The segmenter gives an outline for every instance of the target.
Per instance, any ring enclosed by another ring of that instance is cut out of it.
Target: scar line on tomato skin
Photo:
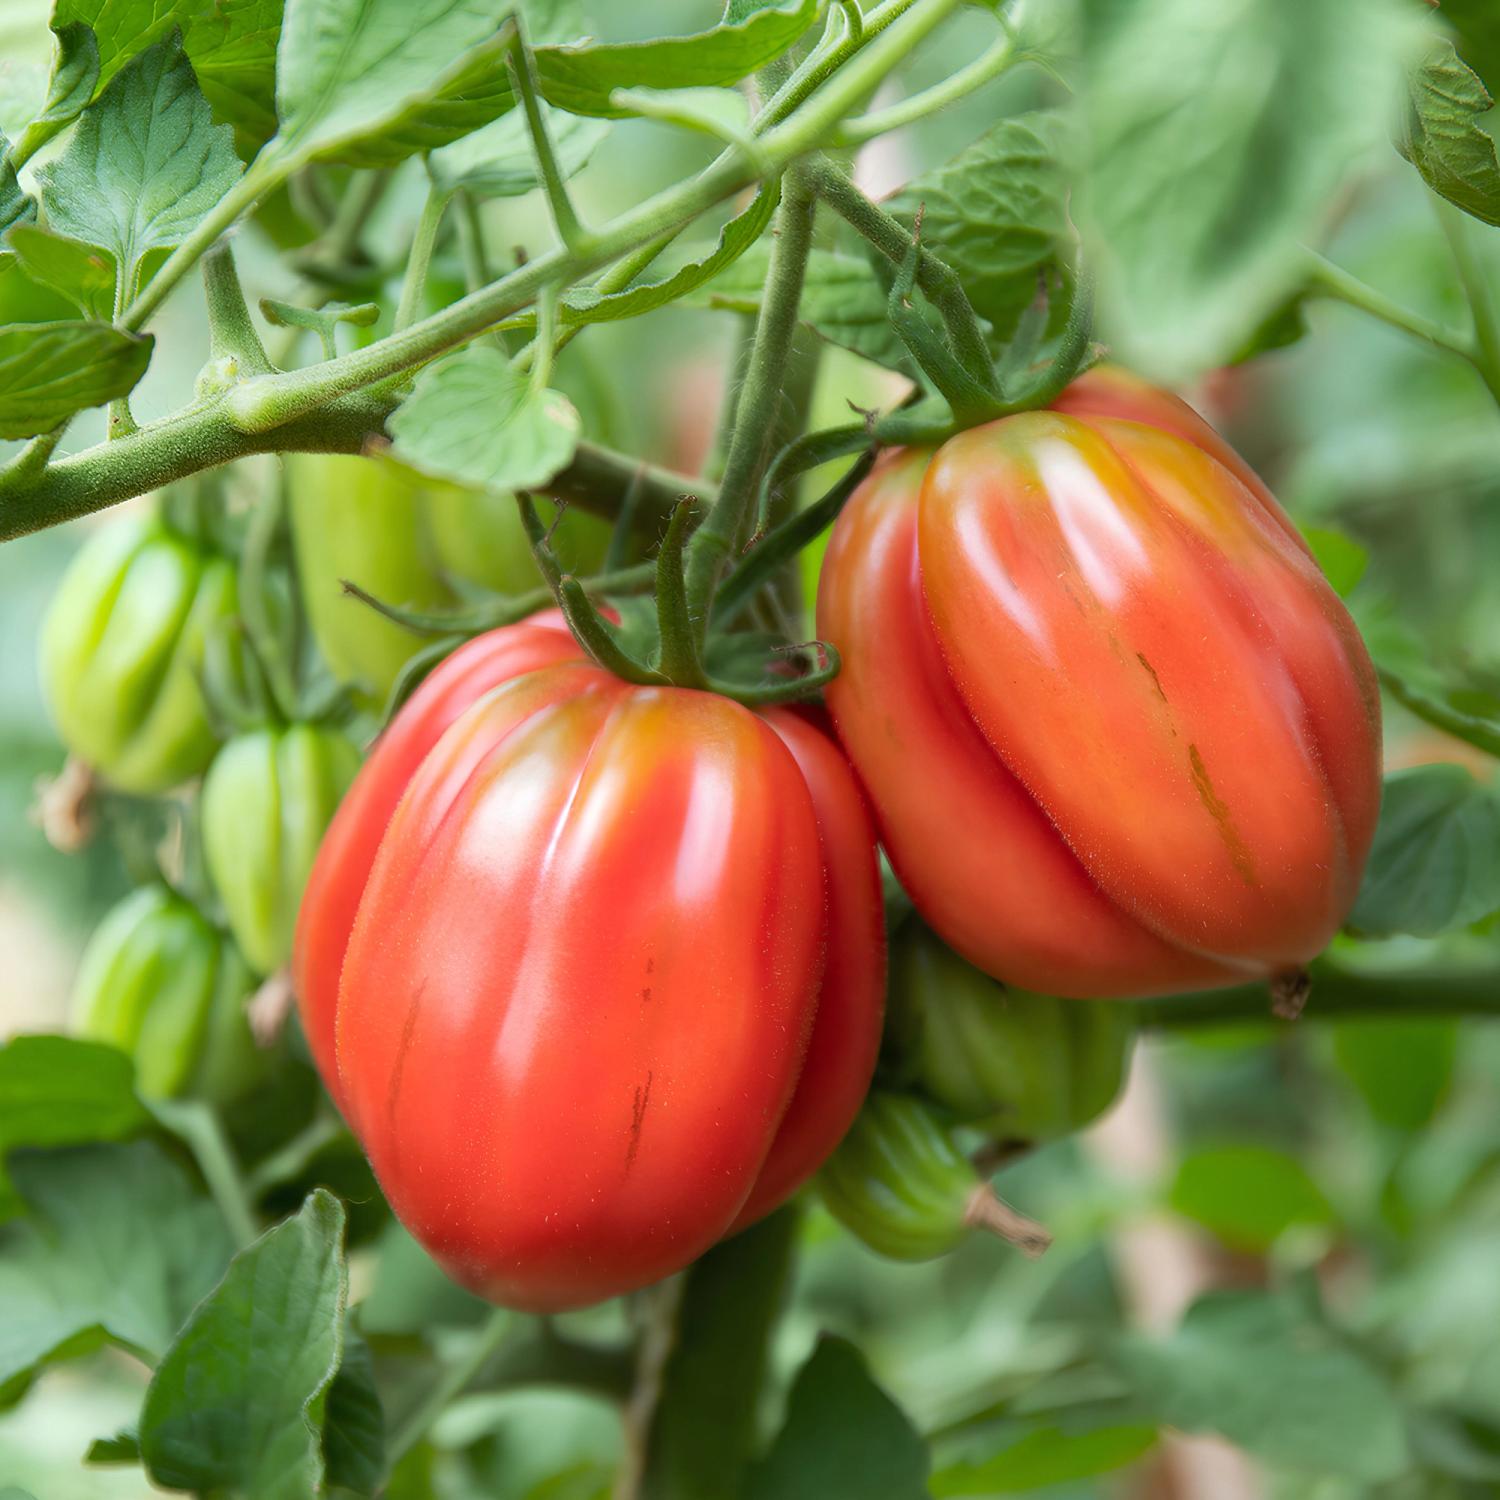
[[[1233,821],[1229,808],[1218,796],[1214,789],[1202,756],[1196,744],[1188,744],[1188,752],[1195,789],[1205,809],[1217,824],[1227,847],[1233,865],[1247,885],[1254,886],[1256,882],[1254,865],[1251,855]]]
[[[425,976],[417,986],[405,1018],[388,1089],[386,1103],[387,1120],[393,1124],[404,1076],[404,1069],[413,1038],[418,1012],[428,983]]]
[[[653,1073],[648,1069],[644,1085],[636,1085],[632,1105],[632,1115],[625,1167],[628,1172],[633,1165],[639,1148],[642,1128],[650,1094]]]

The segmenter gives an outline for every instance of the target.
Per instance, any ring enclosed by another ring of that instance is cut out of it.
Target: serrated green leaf
[[[913,1500],[921,1500],[927,1493],[927,1448],[902,1412],[871,1378],[860,1352],[845,1340],[825,1335],[794,1381],[784,1424],[765,1457],[751,1470],[746,1500]]]
[[[151,1141],[17,1154],[11,1160],[11,1173],[31,1216],[0,1229],[0,1384],[24,1374],[45,1360],[85,1352],[110,1340],[152,1361],[165,1349],[188,1312],[220,1275],[232,1249],[223,1222],[213,1205],[196,1194],[182,1169]]]
[[[1438,764],[1394,772],[1386,778],[1380,818],[1360,892],[1348,924],[1353,931],[1376,937],[1403,934],[1428,937],[1459,929],[1500,910],[1500,797],[1459,765]]]
[[[36,214],[36,203],[21,187],[6,148],[5,138],[0,134],[0,239],[14,226],[32,221]]]
[[[342,1364],[327,1393],[323,1440],[327,1485],[367,1497],[376,1493],[385,1475],[385,1422],[369,1346],[359,1334],[345,1327]]]
[[[216,0],[198,7],[183,23],[184,47],[196,73],[199,85],[217,120],[232,125],[242,154],[247,158],[276,133],[275,86],[277,48],[280,35],[284,0]]]
[[[199,1305],[159,1364],[146,1395],[140,1423],[141,1451],[151,1478],[164,1487],[199,1491],[236,1490],[267,1500],[304,1500],[319,1489],[325,1472],[319,1441],[327,1390],[340,1366],[347,1279],[342,1246],[345,1213],[336,1199],[319,1188],[296,1216],[279,1224],[234,1258],[222,1280]]]
[[[1230,357],[1302,276],[1302,243],[1317,230],[1354,162],[1388,139],[1392,77],[1403,66],[1411,37],[1410,12],[1397,0],[1367,0],[1354,21],[1345,0],[1225,0],[1207,8],[1198,0],[1086,0],[1080,101],[1084,168],[1077,210],[1099,274],[1105,333],[1126,361],[1167,380],[1193,375]]]
[[[752,246],[769,225],[779,198],[779,186],[774,183],[763,186],[745,210],[725,225],[715,246],[705,254],[699,247],[678,248],[675,266],[672,257],[665,256],[646,274],[656,279],[640,280],[623,291],[602,296],[578,286],[566,294],[560,308],[560,320],[566,325],[609,321],[637,316],[677,301],[730,266]],[[515,326],[534,327],[534,314],[515,320]],[[663,265],[674,267],[662,274]]]
[[[434,181],[447,188],[460,188],[479,198],[520,196],[540,186],[527,123],[523,112],[512,111],[482,128],[431,153],[426,162]],[[554,111],[544,105],[549,131],[560,170],[569,179],[585,165],[596,148],[613,127],[610,122]]]
[[[1067,180],[1063,170],[1061,118],[1049,112],[1037,112],[1001,121],[947,164],[909,184],[884,205],[910,225],[922,209],[922,241],[957,272],[976,311],[1004,338],[1036,294],[1038,272],[1051,261],[1066,231]]]
[[[476,83],[469,53],[483,44],[492,63],[499,66],[499,13],[491,0],[288,0],[279,43],[276,94],[280,129],[272,150],[290,152],[294,160],[339,159],[352,148],[404,130],[452,84],[470,88]]]
[[[911,357],[888,319],[888,293],[866,260],[838,252],[815,249],[808,259],[798,318],[828,341],[902,374],[911,374]],[[752,246],[737,262],[683,299],[688,305],[724,309],[752,316],[759,312],[769,261],[769,247],[761,243]]]
[[[1328,1227],[1336,1220],[1327,1198],[1295,1156],[1256,1144],[1232,1144],[1199,1148],[1182,1159],[1168,1197],[1175,1211],[1207,1228],[1233,1250],[1264,1253],[1290,1228],[1307,1226]]]
[[[20,224],[5,237],[5,244],[18,258],[22,267],[34,282],[50,288],[69,300],[87,317],[107,322],[112,316],[115,285],[115,269],[112,257],[96,247],[31,224]]]
[[[572,460],[579,438],[579,415],[565,397],[549,388],[534,392],[528,379],[514,371],[501,351],[488,346],[472,346],[421,371],[411,393],[388,421],[397,457],[426,474],[503,494],[542,486]]]
[[[817,0],[785,0],[696,34],[617,44],[588,43],[535,49],[540,89],[550,103],[576,114],[617,117],[629,113],[612,102],[611,95],[617,89],[676,89],[733,85],[774,59],[800,38],[812,24],[820,10]]]
[[[1189,1309],[1177,1332],[1163,1341],[1131,1336],[1121,1340],[1115,1356],[1140,1398],[1162,1422],[1189,1432],[1215,1431],[1256,1457],[1278,1467],[1375,1483],[1398,1475],[1407,1462],[1402,1413],[1384,1378],[1330,1329],[1310,1321],[1287,1301],[1260,1292],[1221,1292],[1203,1297]]]
[[[75,412],[129,394],[150,363],[152,336],[131,335],[99,322],[63,321],[0,327],[0,438],[23,438],[49,431]]]
[[[93,99],[100,75],[100,58],[98,44],[91,27],[80,21],[55,28],[56,53],[45,102],[37,121],[51,125],[62,125],[74,119]]]
[[[1141,1458],[1156,1445],[1157,1429],[1141,1423],[1123,1423],[1076,1431],[1045,1422],[981,1463],[958,1463],[934,1473],[928,1489],[935,1500],[948,1500],[952,1497],[1028,1494],[1045,1487],[1073,1482],[1117,1470]]]
[[[1483,128],[1478,119],[1495,103],[1478,76],[1458,56],[1451,41],[1436,38],[1408,74],[1408,109],[1399,148],[1435,192],[1487,224],[1500,225],[1500,167],[1494,137]]]
[[[216,126],[175,31],[122,68],[95,104],[83,113],[62,154],[38,172],[47,228],[111,253],[128,292],[134,289],[146,254],[176,246],[235,183],[242,170],[227,126]]]

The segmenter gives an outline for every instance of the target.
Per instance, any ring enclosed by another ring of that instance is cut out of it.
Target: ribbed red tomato
[[[325,1078],[362,1141],[398,1215],[454,1277],[494,1300],[539,1310],[581,1305],[658,1279],[782,1202],[822,1163],[854,1118],[873,1072],[883,1006],[884,944],[873,826],[847,762],[810,713],[785,709],[758,715],[712,693],[630,686],[583,662],[556,615],[479,637],[429,678],[380,741],[340,811],[304,897],[296,966],[304,1023]]]
[[[1052,410],[1018,415],[961,433],[937,450],[889,453],[840,516],[821,576],[818,631],[840,650],[843,666],[827,697],[840,736],[873,802],[884,846],[919,910],[947,941],[988,973],[1026,988],[1078,997],[1142,995],[1290,973],[1323,948],[1351,906],[1373,832],[1380,792],[1378,695],[1371,665],[1353,623],[1263,483],[1185,404],[1119,370],[1101,369],[1075,382]]]

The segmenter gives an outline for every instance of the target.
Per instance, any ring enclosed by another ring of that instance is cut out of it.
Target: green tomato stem
[[[426,287],[431,262],[443,216],[452,196],[452,191],[430,183],[410,249],[393,326],[397,334],[410,326],[416,319]]]
[[[1392,972],[1359,972],[1341,960],[1326,955],[1310,965],[1311,989],[1303,1022],[1390,1017],[1426,1018],[1500,1015],[1500,968],[1399,970]],[[1266,983],[1258,983],[1217,990],[1156,998],[1135,1003],[1134,1009],[1142,1025],[1171,1030],[1242,1024],[1282,1025],[1273,1015],[1271,991]]]
[[[1486,274],[1478,259],[1468,230],[1467,215],[1455,206],[1432,195],[1440,223],[1447,238],[1455,268],[1469,305],[1473,322],[1474,340],[1471,362],[1484,381],[1493,398],[1500,404],[1500,329]]]
[[[766,282],[757,318],[754,339],[740,393],[719,496],[693,540],[688,555],[687,582],[688,609],[701,634],[706,627],[708,603],[723,566],[753,514],[760,476],[767,460],[771,430],[775,427],[812,239],[815,201],[804,171],[798,166],[787,169],[775,222]]]
[[[214,246],[203,258],[201,267],[207,304],[211,353],[216,358],[233,358],[242,374],[249,375],[270,373],[273,369],[252,321],[239,279],[231,245],[227,241]]]
[[[1399,703],[1422,720],[1470,744],[1492,756],[1500,757],[1500,731],[1493,721],[1464,713],[1409,683],[1399,675],[1385,668],[1376,668],[1382,687]]]
[[[514,1329],[518,1317],[508,1309],[496,1307],[480,1327],[462,1357],[447,1367],[429,1393],[396,1431],[388,1444],[387,1461],[393,1469],[407,1453],[421,1442],[440,1415],[468,1387]]]
[[[242,1249],[254,1241],[259,1233],[253,1206],[240,1170],[214,1110],[204,1102],[193,1100],[148,1100],[148,1107],[162,1125],[187,1145],[224,1220],[237,1247]]]
[[[522,104],[540,177],[555,229],[563,245],[575,250],[586,242],[587,236],[574,207],[558,163],[539,97],[533,57],[517,25],[514,30],[508,57],[509,68]]]

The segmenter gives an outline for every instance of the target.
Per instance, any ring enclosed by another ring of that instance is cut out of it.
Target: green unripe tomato
[[[230,929],[253,969],[267,975],[289,961],[298,907],[321,837],[360,763],[354,744],[338,730],[296,723],[290,727],[268,728],[239,735],[223,747],[205,776],[199,808],[207,869],[223,902]]]
[[[289,508],[298,579],[314,640],[337,680],[360,685],[372,701],[383,701],[407,661],[430,640],[388,619],[342,589],[347,579],[384,603],[419,611],[450,609],[457,601],[442,577],[427,533],[425,492],[401,468],[379,460],[347,455],[298,454],[287,456]]]
[[[853,1126],[816,1179],[825,1205],[837,1220],[876,1252],[893,1258],[914,1261],[935,1258],[952,1250],[974,1229],[983,1229],[1017,1246],[1030,1257],[1041,1254],[1051,1241],[1046,1230],[1005,1205],[979,1176],[956,1140],[952,1121],[940,1110],[921,1098],[877,1088],[869,1094]]]
[[[198,681],[210,631],[237,612],[238,594],[234,563],[173,531],[152,515],[131,515],[115,520],[91,537],[69,566],[46,614],[41,633],[41,677],[60,735],[70,751],[98,769],[114,786],[138,794],[161,793],[203,771],[217,744]]]
[[[1133,1024],[1124,1007],[1109,1002],[1063,1000],[1001,985],[970,965],[914,917],[902,925],[891,944],[886,1046],[898,1077],[950,1111],[955,1118],[999,1139],[1039,1143],[1073,1132],[1103,1113],[1119,1092],[1133,1040]]]
[[[225,1104],[240,1096],[263,1075],[266,1060],[253,1041],[244,1008],[255,980],[233,943],[189,903],[159,884],[134,891],[108,914],[87,943],[73,991],[72,1017],[78,1035],[115,1045],[135,1059],[138,1090],[147,1097],[166,1098],[189,1095]]]
[[[513,496],[474,491],[454,485],[434,483],[428,491],[427,517],[436,556],[445,575],[501,594],[517,594],[537,589],[542,582]],[[551,544],[564,570],[583,576],[599,570],[610,540],[610,523],[572,507],[554,525]],[[536,507],[544,524],[552,528],[556,510],[550,502],[539,500]]]

